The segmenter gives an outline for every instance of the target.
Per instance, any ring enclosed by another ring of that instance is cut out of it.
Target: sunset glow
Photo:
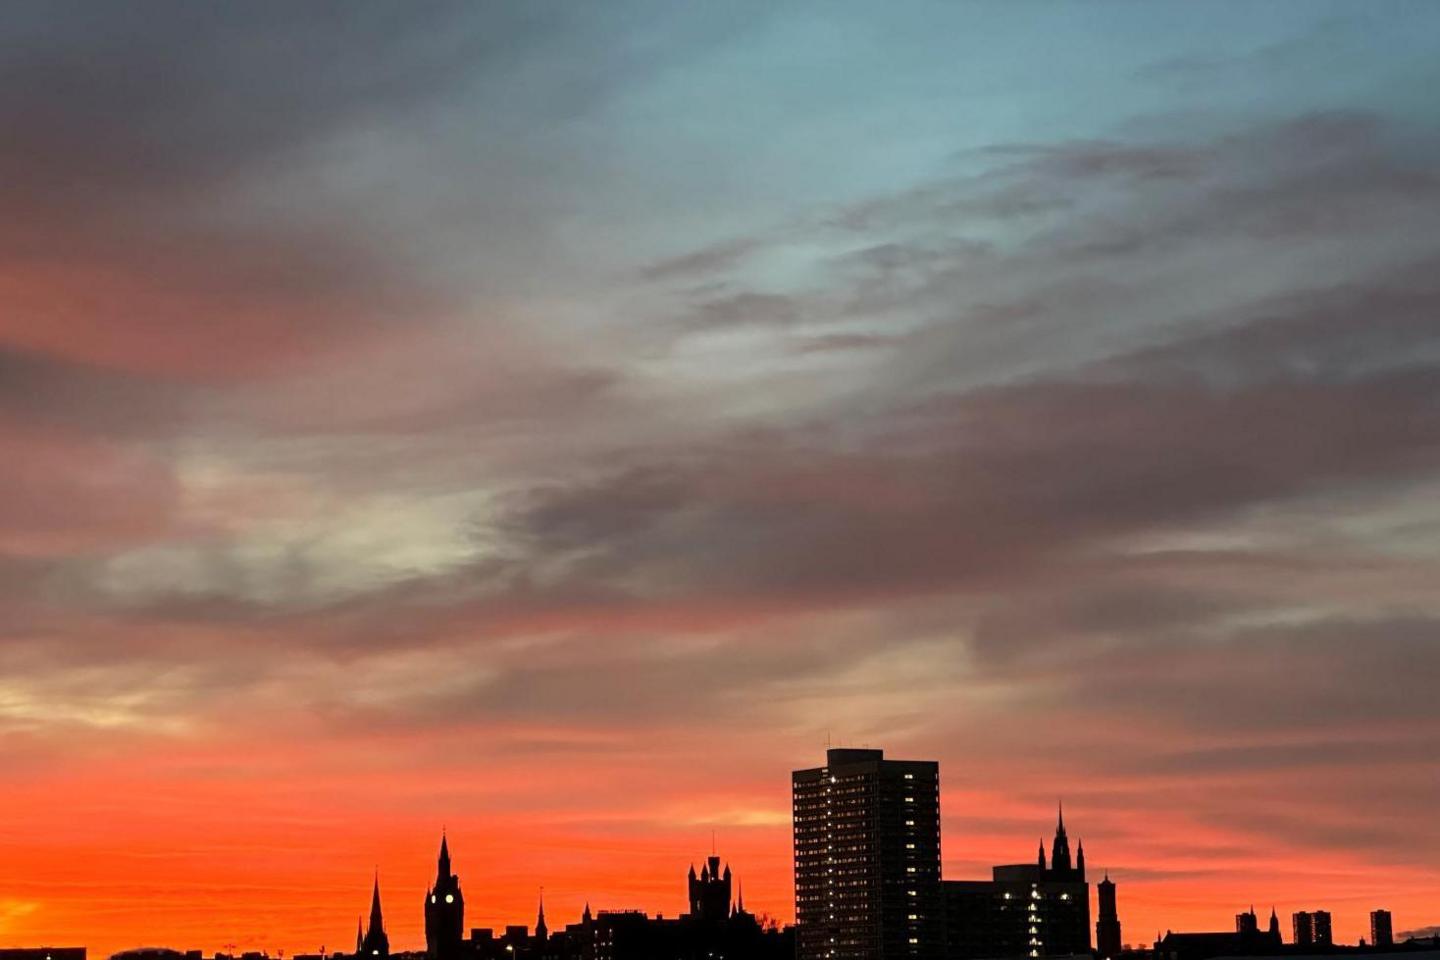
[[[1116,880],[1125,942],[1147,944],[1166,930],[1228,930],[1239,910],[1330,909],[1338,941],[1366,936],[1369,911],[1390,908],[1399,932],[1440,923],[1440,160],[1440,7],[1432,3],[977,4],[757,3],[25,3],[8,5],[0,59],[0,749],[0,946],[86,945],[93,960],[140,945],[298,953],[351,948],[377,870],[394,948],[423,949],[422,899],[446,830],[472,927],[534,922],[541,887],[552,926],[576,921],[583,906],[683,913],[686,871],[717,846],[755,913],[793,922],[790,771],[821,764],[828,742],[941,763],[944,877],[987,878],[992,864],[1029,862],[1062,801],[1095,875]]]

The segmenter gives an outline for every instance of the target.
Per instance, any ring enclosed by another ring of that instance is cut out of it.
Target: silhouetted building
[[[728,863],[721,873],[719,856],[711,855],[697,877],[692,863],[688,876],[689,908],[690,915],[701,920],[716,922],[726,920],[731,914],[732,875]]]
[[[1314,919],[1311,913],[1303,911],[1292,914],[1292,943],[1297,946],[1311,946],[1315,940],[1315,934]]]
[[[86,947],[37,947],[35,948],[14,948],[0,949],[0,960],[86,960],[87,951]]]
[[[1370,944],[1375,947],[1386,947],[1394,945],[1394,937],[1391,911],[1378,909],[1370,913]]]
[[[1285,948],[1280,934],[1278,917],[1273,910],[1269,927],[1265,932],[1259,932],[1253,909],[1249,913],[1236,915],[1236,932],[1167,933],[1154,946],[1153,960],[1210,960],[1217,957],[1243,957],[1272,956],[1282,953]]]
[[[579,921],[552,931],[547,922],[543,895],[539,903],[534,934],[521,924],[508,926],[500,933],[488,928],[472,929],[462,951],[467,960],[727,960],[795,960],[793,928],[782,930],[772,924],[764,925],[745,909],[743,893],[728,867],[722,867],[719,856],[711,856],[698,875],[692,867],[687,877],[689,912],[676,917],[651,917],[639,910],[598,911],[593,913],[587,903]],[[732,903],[730,892],[733,884],[737,892]]]
[[[1118,918],[1115,884],[1110,880],[1107,874],[1097,886],[1098,916],[1096,923],[1096,949],[1100,960],[1116,960],[1120,957],[1123,947],[1120,922]]]
[[[436,881],[426,893],[424,909],[427,951],[430,960],[460,960],[464,951],[464,902],[458,878],[452,871],[447,837],[442,835]]]
[[[1297,946],[1311,946],[1325,948],[1333,946],[1333,937],[1330,913],[1326,911],[1300,912],[1295,913],[1292,918],[1293,936],[1293,944]]]
[[[798,960],[938,960],[943,955],[938,762],[885,760],[882,750],[830,749],[824,767],[795,771],[792,778]]]
[[[942,886],[945,909],[945,956],[954,960],[1001,957],[1051,957],[1091,952],[1089,890],[1085,880],[1083,846],[1079,847],[1073,863],[1062,813],[1058,820],[1048,867],[1042,841],[1035,863],[995,866],[990,881],[943,881]],[[1107,890],[1113,914],[1114,884]],[[1118,945],[1119,931],[1117,918],[1113,935]]]
[[[374,881],[368,929],[361,933],[357,928],[357,942],[356,951],[357,957],[376,957],[387,958],[389,954],[389,940],[384,928],[377,874]]]

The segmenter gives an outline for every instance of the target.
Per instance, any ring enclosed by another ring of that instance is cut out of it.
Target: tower
[[[1063,803],[1059,809],[1056,832],[1052,847],[1051,864],[1051,872],[1059,878],[1067,876],[1072,870],[1072,864],[1068,838],[1063,820]]]
[[[425,919],[427,954],[430,960],[459,960],[464,944],[464,902],[458,878],[452,871],[447,837],[442,834],[436,881],[426,895],[425,906]]]
[[[1390,910],[1378,909],[1371,912],[1370,919],[1371,943],[1372,947],[1388,947],[1394,945],[1393,925]]]
[[[797,950],[797,960],[936,960],[943,956],[943,908],[940,879],[939,765],[932,761],[888,761],[880,749],[830,749],[823,767],[796,771],[792,774]]]
[[[389,956],[389,940],[384,928],[377,872],[374,882],[368,930],[364,934],[357,942],[357,955],[363,957],[379,957],[384,958]]]
[[[1109,879],[1108,872],[1097,887],[1098,907],[1098,918],[1096,924],[1096,942],[1099,960],[1116,960],[1120,955],[1122,949],[1121,930],[1116,903],[1116,885]]]
[[[545,918],[543,895],[543,889],[540,895],[535,934],[536,939],[542,943],[548,940],[548,929]]]
[[[721,859],[713,854],[707,860],[697,878],[692,864],[688,877],[689,909],[692,916],[703,921],[720,923],[730,915],[732,875],[728,864],[721,872]]]
[[[1276,944],[1282,943],[1282,937],[1279,918],[1275,908],[1272,905],[1272,912],[1269,919],[1269,923],[1266,936]]]
[[[1314,918],[1309,912],[1301,911],[1293,914],[1292,918],[1293,930],[1293,944],[1297,946],[1308,946],[1313,945],[1315,938],[1315,931]]]

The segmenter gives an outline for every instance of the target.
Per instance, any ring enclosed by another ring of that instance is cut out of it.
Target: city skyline
[[[437,910],[434,893],[452,893],[448,901],[458,911],[455,944],[469,939],[471,929],[487,927],[500,933],[513,923],[534,930],[535,911],[528,918],[503,915],[492,910],[474,910],[460,895],[461,885],[442,888],[436,882],[434,860],[431,856],[421,910],[408,911],[391,906],[385,914],[384,924],[377,927],[375,920],[380,914],[382,867],[378,864],[374,867],[364,912],[355,915],[358,926],[357,941],[369,944],[383,942],[385,951],[396,953],[423,951],[433,935],[427,918],[431,910]],[[1332,890],[1307,900],[1279,898],[1271,900],[1272,932],[1276,921],[1273,914],[1284,912],[1287,924],[1283,938],[1284,943],[1352,944],[1356,942],[1365,943],[1376,931],[1376,912],[1384,916],[1385,928],[1397,942],[1409,936],[1440,936],[1440,925],[1408,927],[1402,922],[1398,928],[1391,926],[1393,912],[1379,905],[1367,910],[1362,918],[1343,917],[1340,923],[1334,923],[1334,910],[1297,909],[1291,914],[1280,906],[1350,903],[1358,902],[1355,897],[1342,891]],[[696,862],[706,865],[706,870],[723,862],[726,876],[727,898],[732,905],[742,904],[744,877],[735,873],[735,894],[730,895],[731,858],[718,855],[716,835],[712,832],[710,852],[688,863],[689,897],[680,897],[683,907],[673,910],[674,895],[666,897],[671,908],[639,903],[604,903],[587,893],[575,894],[575,889],[588,890],[590,886],[568,887],[562,885],[560,902],[563,906],[576,895],[583,897],[583,906],[570,913],[557,906],[553,891],[546,907],[546,886],[542,884],[534,889],[535,907],[547,916],[553,930],[563,930],[567,923],[579,922],[583,916],[639,911],[657,919],[678,917],[688,912],[695,912]],[[248,938],[232,933],[213,935],[229,938],[201,949],[205,955],[222,953],[261,952],[273,956],[321,953],[350,953],[342,937],[334,942],[323,940],[317,946],[284,946],[287,935],[254,934]],[[1059,871],[1070,872],[1072,860],[1064,820],[1063,797],[1057,801],[1058,824],[1047,853],[1047,838],[1041,836],[1039,857],[1041,873],[1048,865]],[[1116,881],[1124,884],[1125,892],[1121,895],[1117,918],[1124,928],[1131,884],[1124,868],[1091,866],[1091,878],[1109,885],[1112,906]],[[786,909],[787,904],[757,904],[752,893],[749,910],[763,925],[772,923],[789,927],[796,922],[795,912]],[[98,941],[104,948],[91,951],[91,957],[97,960],[112,953],[144,947],[166,947],[183,951],[193,949],[195,945],[181,942],[169,943],[162,937],[143,943],[131,943],[125,948],[114,947],[103,938]],[[905,771],[927,772],[935,784],[936,763],[904,760],[886,760],[894,770],[894,782],[898,785],[902,776],[907,781],[915,779]],[[465,871],[452,869],[449,828],[443,826],[440,833],[439,873],[443,877],[458,873],[451,881],[462,880]],[[961,880],[960,887],[975,887],[980,876],[966,877],[942,866],[941,871],[930,880],[936,887],[934,908],[940,909],[940,877],[944,875],[945,885]],[[861,748],[830,748],[831,764],[837,755],[846,757],[841,762],[855,764],[880,756],[881,751],[865,747]],[[1086,863],[1082,836],[1077,836],[1073,860],[1079,881],[1086,880]],[[1205,904],[1198,915],[1178,912],[1174,916],[1196,916],[1218,921],[1226,908],[1226,904]],[[1149,949],[1148,938],[1126,933],[1121,942],[1128,948]],[[682,889],[679,880],[673,877],[659,885],[675,895]],[[48,946],[91,946],[72,942],[62,937],[44,941]],[[829,780],[828,770],[803,770],[794,772],[798,792],[801,775],[825,773],[824,780]],[[228,929],[223,916],[214,916],[207,925],[214,930]],[[414,899],[392,888],[390,893],[392,905],[398,899],[401,905]],[[1088,938],[1092,912],[1086,907],[1079,928],[1085,931]],[[516,902],[517,891],[506,889],[498,900]],[[1254,914],[1236,915],[1237,929],[1243,916],[1248,916],[1253,930],[1257,921]],[[1016,871],[1020,867],[995,867],[997,882],[1004,871]],[[1181,928],[1171,924],[1155,932],[1168,934]],[[1103,901],[1094,900],[1097,906],[1096,917],[1102,917]],[[485,875],[484,863],[473,865],[478,875]],[[372,930],[381,932],[381,941],[372,941]],[[1383,901],[1387,904],[1404,897],[1390,896]],[[1324,932],[1318,933],[1319,918],[1323,916]],[[19,945],[0,942],[0,950]],[[939,863],[949,862],[935,849]],[[1360,934],[1352,936],[1346,932],[1354,929],[1362,930]],[[1147,916],[1143,907],[1135,913]],[[1020,851],[1011,850],[1010,860]],[[793,816],[801,810],[797,804]],[[1093,899],[1087,887],[1087,899]],[[942,804],[932,806],[933,812]],[[437,930],[445,926],[443,920]]]
[[[1244,908],[1331,912],[1337,939],[1365,936],[1372,908],[1393,910],[1397,932],[1440,924],[1440,818],[1436,818],[1440,628],[1440,8],[1434,0],[1038,0],[725,0],[206,0],[10,0],[0,23],[0,916],[0,945],[82,941],[99,954],[155,940],[201,949],[346,947],[379,865],[397,942],[415,943],[442,827],[465,865],[466,924],[529,922],[540,886],[558,919],[591,904],[680,912],[677,872],[717,843],[744,874],[747,904],[791,920],[791,778],[833,743],[942,764],[942,876],[985,880],[1048,836],[1057,799],[1082,823],[1090,873],[1116,879],[1126,939],[1223,928]]]

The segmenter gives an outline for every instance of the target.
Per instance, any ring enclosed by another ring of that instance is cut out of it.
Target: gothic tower
[[[426,895],[425,916],[427,955],[431,960],[460,960],[464,942],[464,902],[458,877],[452,872],[447,838],[442,834],[436,881]]]
[[[722,922],[730,915],[732,880],[731,870],[727,864],[721,872],[721,859],[713,854],[703,866],[698,879],[692,864],[688,877],[690,914],[695,918],[706,921]]]
[[[540,895],[535,935],[536,940],[544,944],[548,939],[548,928],[545,918],[543,895],[543,889]]]
[[[389,940],[384,928],[377,874],[374,883],[369,923],[369,927],[357,944],[357,955],[364,957],[376,957],[385,958],[389,956]]]

